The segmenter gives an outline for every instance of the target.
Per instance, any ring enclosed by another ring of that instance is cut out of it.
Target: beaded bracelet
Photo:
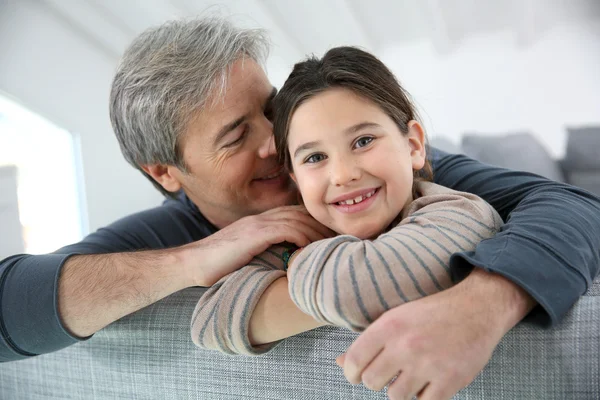
[[[286,270],[287,272],[289,265],[289,260],[293,257],[295,253],[303,249],[302,247],[298,248],[299,247],[291,247],[291,248],[284,250],[282,254],[282,259],[284,263],[283,267],[285,272]]]

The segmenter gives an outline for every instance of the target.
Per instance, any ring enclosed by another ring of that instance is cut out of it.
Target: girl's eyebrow
[[[365,121],[354,125],[344,130],[344,133],[349,134],[355,133],[367,128],[373,128],[382,126],[378,124],[373,122],[369,122]]]
[[[380,127],[382,126],[378,124],[373,122],[362,122],[351,126],[345,129],[344,132],[346,134],[353,134],[358,132],[364,129],[371,128]],[[316,146],[322,142],[319,141],[311,141],[301,145],[296,149],[292,158],[296,158],[299,153],[303,151],[308,150]]]
[[[299,153],[303,151],[308,150],[312,148],[317,146],[320,142],[321,141],[310,141],[312,142],[308,142],[301,145],[295,150],[294,155],[293,157],[296,158]]]

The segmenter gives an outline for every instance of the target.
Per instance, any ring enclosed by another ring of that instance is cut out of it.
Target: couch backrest
[[[359,385],[348,385],[334,360],[355,340],[356,334],[340,328],[324,327],[287,339],[270,352],[258,357],[230,356],[198,349],[192,344],[189,334],[189,321],[196,302],[205,289],[191,287],[122,319],[99,332],[91,339],[61,351],[22,361],[0,364],[0,399],[23,400],[48,399],[243,399],[386,399],[385,392],[372,392]],[[458,395],[456,399],[531,399],[600,398],[599,358],[600,328],[600,280],[575,306],[559,326],[553,329],[544,329],[525,323],[518,325],[501,342],[490,363],[472,384]]]

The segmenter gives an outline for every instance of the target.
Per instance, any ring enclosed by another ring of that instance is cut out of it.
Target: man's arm
[[[322,228],[300,207],[283,207],[258,215],[244,218],[211,235],[214,229],[201,221],[201,215],[182,208],[181,204],[169,201],[167,205],[128,217],[89,236],[80,243],[63,248],[52,254],[36,256],[22,255],[10,257],[0,262],[0,361],[16,360],[60,349],[77,342],[80,336],[90,335],[117,319],[187,286],[209,286],[246,263],[273,244],[285,241],[303,246],[322,237]]]
[[[129,216],[91,234],[78,243],[64,247],[51,254],[41,255],[16,255],[0,261],[0,361],[16,360],[57,350],[75,343],[123,315],[131,309],[129,302],[135,309],[140,303],[135,294],[145,296],[147,291],[139,291],[149,275],[146,269],[148,258],[145,252],[133,252],[148,249],[163,249],[192,242],[210,234],[215,229],[192,216],[191,210],[175,200],[169,200],[162,206]],[[154,250],[152,263],[166,262],[151,269],[158,276],[163,276],[176,267],[172,263],[175,259],[171,251]],[[133,281],[136,286],[128,286],[121,283]],[[123,307],[123,313],[114,309]],[[123,301],[123,297],[127,297],[129,301]]]
[[[597,242],[600,235],[600,199],[586,191],[566,184],[554,182],[530,173],[513,171],[480,163],[463,155],[451,155],[432,148],[431,155],[436,183],[461,191],[473,193],[481,197],[493,206],[507,223],[493,239],[481,243],[474,252],[459,253],[451,261],[451,267],[456,279],[462,279],[473,266],[501,275],[518,285],[541,305],[531,314],[536,321],[553,324],[557,323],[584,292],[598,274],[600,267],[600,247]]]

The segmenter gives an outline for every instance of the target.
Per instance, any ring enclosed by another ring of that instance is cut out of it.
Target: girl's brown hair
[[[275,112],[273,127],[277,150],[280,160],[288,170],[292,171],[290,155],[287,144],[291,118],[298,107],[304,102],[318,94],[332,88],[345,88],[366,99],[376,104],[392,119],[403,134],[408,134],[408,123],[412,120],[418,120],[418,116],[414,106],[409,99],[409,94],[404,90],[390,70],[378,59],[369,53],[354,47],[343,46],[331,49],[320,59],[313,56],[295,65],[292,72],[275,98],[273,104]],[[420,171],[415,171],[415,178],[423,180],[432,180],[432,170],[428,159],[425,165]]]

